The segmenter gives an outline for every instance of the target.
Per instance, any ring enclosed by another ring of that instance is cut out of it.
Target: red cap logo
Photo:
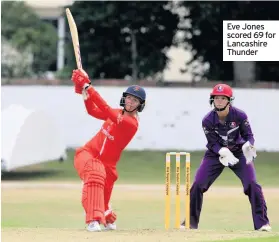
[[[140,87],[139,86],[135,86],[133,90],[135,91],[139,91],[140,89]]]

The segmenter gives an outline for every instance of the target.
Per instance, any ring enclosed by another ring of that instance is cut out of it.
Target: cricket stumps
[[[175,221],[175,228],[180,228],[180,214],[181,210],[180,205],[181,198],[180,196],[181,180],[180,182],[181,174],[181,156],[186,156],[185,163],[185,228],[190,230],[190,153],[186,152],[166,152],[165,187],[165,229],[170,229],[171,205],[171,157],[173,154],[176,158],[175,163]]]

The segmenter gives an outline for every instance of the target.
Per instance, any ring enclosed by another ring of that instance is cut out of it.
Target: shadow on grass
[[[35,180],[46,179],[51,179],[52,177],[56,177],[63,174],[63,171],[61,170],[57,170],[50,169],[46,170],[37,170],[19,171],[3,172],[1,177],[2,181],[20,181]]]

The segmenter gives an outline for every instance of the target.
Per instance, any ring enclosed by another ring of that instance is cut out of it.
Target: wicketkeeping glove
[[[255,147],[248,141],[247,142],[243,144],[242,149],[244,155],[246,159],[246,164],[250,164],[257,156]]]
[[[227,148],[224,147],[220,149],[219,152],[220,155],[219,160],[224,166],[227,166],[232,165],[232,166],[238,163],[239,161],[240,160],[236,158],[228,148]]]

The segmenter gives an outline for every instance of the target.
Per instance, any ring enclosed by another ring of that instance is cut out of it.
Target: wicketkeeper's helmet
[[[219,109],[216,111],[221,111],[225,110],[226,106],[234,100],[232,88],[229,85],[225,84],[219,84],[215,85],[211,93],[210,94],[210,99],[209,101],[211,106],[213,102],[215,96],[223,96],[227,97],[229,102],[228,103],[223,109]]]

